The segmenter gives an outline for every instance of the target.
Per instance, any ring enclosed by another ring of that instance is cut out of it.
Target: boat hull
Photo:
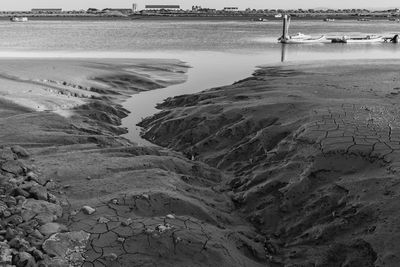
[[[326,37],[324,36],[322,36],[318,38],[307,38],[303,39],[299,38],[289,39],[283,39],[282,38],[281,43],[288,44],[305,44],[318,43],[322,43],[327,41]]]
[[[26,17],[14,17],[10,18],[10,21],[13,22],[27,22],[28,20],[28,18]]]
[[[384,38],[380,37],[376,37],[378,38],[344,38],[334,39],[333,38],[332,43],[379,43],[384,42]]]

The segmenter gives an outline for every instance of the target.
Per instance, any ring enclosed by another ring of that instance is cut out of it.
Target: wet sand
[[[120,104],[130,95],[184,81],[187,66],[178,61],[49,60],[10,62],[3,66],[1,84],[13,83],[18,88],[33,87],[24,94],[15,95],[0,84],[0,90],[5,96],[0,109],[0,124],[1,146],[21,145],[29,151],[29,167],[47,182],[47,190],[62,200],[63,214],[57,222],[64,224],[70,231],[84,231],[91,234],[84,255],[84,266],[341,266],[397,266],[399,261],[398,217],[400,129],[398,104],[400,91],[398,73],[399,61],[354,61],[261,67],[253,75],[232,85],[215,88],[200,93],[172,98],[159,105],[161,112],[141,122],[146,129],[145,137],[161,147],[140,147],[121,137],[120,119],[128,113]],[[95,209],[91,215],[81,208],[87,205]],[[43,93],[41,97],[34,98],[51,88],[62,93]],[[25,99],[34,99],[33,104]]]
[[[69,110],[88,102],[84,99],[92,99],[101,98],[111,87],[114,102],[119,102],[140,91],[166,87],[172,84],[183,82],[186,78],[184,74],[187,68],[182,61],[153,59],[140,60],[106,59],[101,60],[71,59],[31,59],[17,58],[15,59],[4,59],[0,60],[1,71],[0,76],[0,95],[4,98],[27,108],[39,111]]]

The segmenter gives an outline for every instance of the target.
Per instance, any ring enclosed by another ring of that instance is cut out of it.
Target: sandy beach
[[[161,112],[143,121],[144,137],[159,146],[138,146],[120,136],[124,131],[119,122],[129,112],[120,105],[131,95],[185,81],[188,65],[177,60],[123,60],[47,59],[13,60],[1,60],[0,91],[1,178],[15,199],[25,194],[25,200],[15,204],[24,211],[34,212],[33,201],[52,201],[54,217],[39,220],[36,228],[43,232],[41,238],[16,223],[13,227],[22,231],[18,236],[36,244],[44,256],[34,260],[48,264],[60,263],[73,266],[352,266],[397,266],[399,252],[397,227],[399,186],[400,124],[398,120],[400,85],[398,74],[399,61],[345,61],[264,66],[257,69],[253,76],[226,86],[168,99],[159,105]],[[82,248],[74,256],[65,248],[56,251],[49,249],[49,238],[54,234],[64,237],[79,233]],[[63,226],[49,232],[47,223],[56,223]],[[44,200],[37,193],[38,187],[46,192]],[[22,252],[15,252],[14,256],[21,262]],[[33,216],[22,216],[22,220],[34,220]],[[32,186],[33,176],[39,182]]]

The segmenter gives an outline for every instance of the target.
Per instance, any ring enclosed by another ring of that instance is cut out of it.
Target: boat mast
[[[285,40],[289,39],[288,36],[290,20],[290,16],[289,16],[285,14],[283,17],[283,30],[282,39],[280,40]]]

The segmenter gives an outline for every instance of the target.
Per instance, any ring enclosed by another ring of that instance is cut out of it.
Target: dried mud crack
[[[202,161],[223,171],[228,176],[225,192],[230,195],[238,214],[254,226],[263,240],[267,265],[274,266],[397,266],[400,261],[398,257],[398,219],[397,202],[399,195],[400,127],[397,91],[399,81],[397,70],[398,62],[366,62],[361,63],[345,62],[337,69],[337,62],[321,67],[317,64],[277,67],[266,67],[256,71],[253,77],[240,81],[232,85],[213,89],[193,95],[174,97],[158,106],[164,111],[140,123],[147,129],[143,137],[162,146],[180,151],[190,159]]]
[[[16,205],[15,214],[6,214],[2,221],[0,236],[4,236],[0,258],[0,265],[21,266],[256,266],[265,266],[264,238],[257,234],[255,227],[238,215],[233,200],[224,192],[226,177],[222,171],[201,162],[188,159],[180,153],[158,147],[140,147],[119,136],[126,131],[120,127],[120,120],[128,114],[119,103],[135,92],[149,90],[184,81],[186,66],[178,61],[160,60],[113,61],[102,64],[98,62],[87,63],[80,61],[41,61],[31,60],[22,65],[8,60],[4,66],[4,72],[12,72],[17,74],[3,76],[0,85],[11,84],[27,88],[27,95],[19,102],[14,102],[10,99],[0,99],[0,144],[5,151],[18,147],[30,155],[29,159],[16,158],[15,153],[0,163],[5,179],[0,189],[4,191],[5,199],[11,198],[11,204],[5,202],[5,211]],[[33,99],[46,107],[57,106],[59,98],[79,104],[72,108],[54,111],[24,107]],[[67,69],[73,73],[69,78],[48,70]],[[26,68],[37,63],[38,69],[34,79]],[[37,177],[46,182],[38,186],[32,182],[30,177]],[[14,236],[8,236],[7,228],[15,229]],[[38,95],[38,99],[30,97],[30,92]],[[44,90],[46,98],[39,97]],[[88,71],[91,78],[84,75]]]
[[[0,191],[0,265],[25,266],[398,266],[400,251],[398,222],[400,189],[399,177],[400,129],[398,102],[399,75],[397,61],[344,62],[320,65],[316,64],[260,68],[253,76],[229,86],[216,88],[193,95],[187,95],[169,99],[159,106],[163,111],[141,122],[146,130],[144,137],[161,147],[139,147],[118,136],[125,131],[118,125],[127,112],[118,104],[133,90],[146,91],[166,85],[166,81],[152,79],[141,71],[178,75],[183,67],[175,62],[164,62],[159,68],[155,62],[135,64],[140,74],[128,73],[119,66],[95,64],[98,69],[116,68],[117,74],[93,75],[104,87],[92,87],[68,80],[46,79],[53,87],[66,86],[69,91],[80,90],[97,94],[75,109],[73,116],[67,117],[47,111],[39,112],[2,100],[0,108]]]

